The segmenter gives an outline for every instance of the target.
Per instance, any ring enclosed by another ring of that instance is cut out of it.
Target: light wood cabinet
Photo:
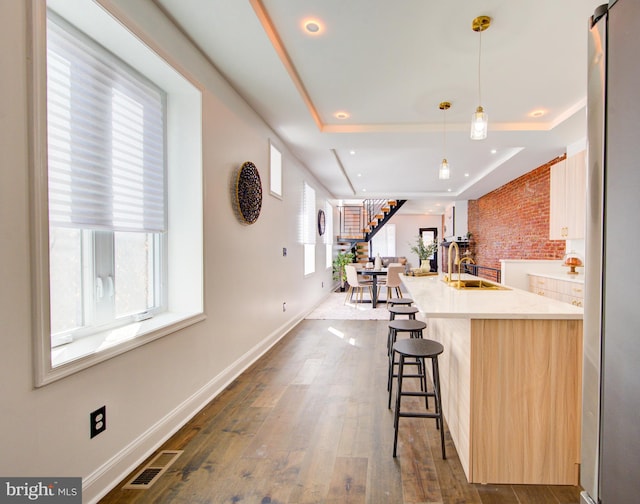
[[[540,295],[571,304],[575,306],[582,307],[584,298],[584,284],[579,282],[530,274],[529,277],[529,291],[534,293]]]
[[[578,484],[580,453],[581,368],[582,362],[582,320],[507,319],[473,319],[429,318],[429,337],[443,344],[445,349],[439,360],[443,413],[464,471],[470,483],[573,485]]]
[[[581,239],[585,238],[586,186],[586,150],[553,165],[550,170],[550,239],[554,240]]]

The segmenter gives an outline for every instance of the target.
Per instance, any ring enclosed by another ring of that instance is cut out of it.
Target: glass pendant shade
[[[442,180],[446,180],[450,178],[450,170],[448,162],[446,158],[444,158],[441,163],[440,165],[439,172],[439,179]]]
[[[470,136],[472,140],[481,140],[487,137],[488,122],[488,118],[482,107],[478,106],[475,113],[473,113],[472,118],[471,125]]]

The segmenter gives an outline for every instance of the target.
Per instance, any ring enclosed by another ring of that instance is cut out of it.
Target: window
[[[32,0],[32,147],[33,157],[35,301],[34,306],[34,355],[36,387],[46,384],[168,334],[203,319],[202,186],[201,91],[140,40],[113,15],[94,2],[70,0]]]
[[[371,256],[374,257],[379,254],[382,257],[396,257],[396,225],[394,224],[387,223],[375,234],[371,241]]]
[[[50,306],[52,346],[56,346],[110,327],[126,324],[165,308],[161,288],[165,283],[160,266],[165,258],[164,239],[166,227],[164,140],[165,136],[165,93],[103,48],[50,12],[47,24],[47,83],[49,251],[51,301]]]
[[[270,193],[277,198],[282,199],[282,154],[270,141]]]
[[[326,250],[326,257],[325,264],[326,268],[332,268],[333,256],[333,208],[329,202],[325,202],[325,232],[323,236],[324,241]]]
[[[315,273],[315,256],[316,234],[316,201],[315,190],[305,182],[303,190],[303,229],[304,261],[304,275]]]

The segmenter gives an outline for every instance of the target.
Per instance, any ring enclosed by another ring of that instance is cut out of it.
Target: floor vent
[[[151,487],[159,478],[173,463],[184,451],[179,450],[163,450],[147,464],[127,483],[121,488],[126,489],[146,489]]]

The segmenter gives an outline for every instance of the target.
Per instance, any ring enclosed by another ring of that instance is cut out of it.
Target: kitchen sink
[[[482,279],[474,280],[462,280],[459,282],[455,279],[446,283],[452,287],[462,290],[512,290],[499,284],[495,284]]]

